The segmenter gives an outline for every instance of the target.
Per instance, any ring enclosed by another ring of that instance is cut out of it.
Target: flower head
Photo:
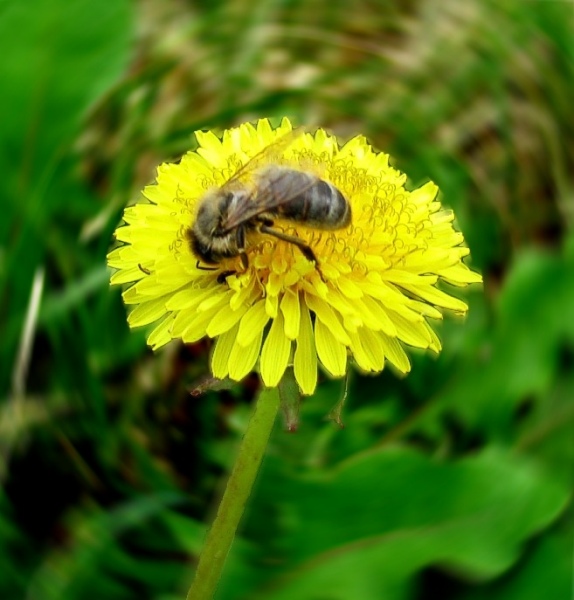
[[[331,376],[344,376],[350,356],[363,371],[380,372],[388,359],[401,373],[411,369],[403,344],[440,351],[440,342],[427,319],[442,319],[441,308],[464,314],[467,305],[436,287],[439,280],[460,286],[482,280],[461,261],[469,252],[462,235],[453,228],[454,214],[436,202],[437,186],[430,182],[411,192],[405,189],[406,176],[389,166],[389,156],[375,151],[361,135],[343,145],[323,130],[295,135],[287,118],[274,130],[265,118],[254,125],[248,123],[224,132],[220,139],[214,133],[197,132],[198,149],[185,155],[178,164],[162,164],[158,169],[157,182],[142,191],[146,200],[125,209],[124,224],[114,234],[123,245],[110,252],[107,263],[116,269],[111,284],[133,284],[123,293],[124,303],[137,305],[127,317],[132,328],[157,322],[147,341],[155,350],[175,338],[190,344],[206,336],[216,339],[211,361],[214,377],[239,380],[258,366],[264,384],[276,387],[290,363],[302,392],[310,395],[316,388],[318,360]],[[273,215],[272,230],[299,240],[299,245],[261,231],[261,226],[247,228],[244,257],[239,253],[217,260],[215,265],[205,265],[193,251],[189,235],[202,203],[214,200],[205,194],[222,186],[237,173],[245,173],[245,185],[255,192],[245,201],[256,202],[260,180],[248,175],[250,163],[264,169],[266,162],[310,173],[338,189],[350,206],[352,217],[348,226],[331,230]],[[310,248],[317,264],[301,248]]]

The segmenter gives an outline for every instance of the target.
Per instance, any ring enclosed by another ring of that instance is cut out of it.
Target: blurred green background
[[[454,209],[472,252],[471,266],[484,274],[485,284],[460,293],[471,305],[465,321],[448,316],[438,329],[445,348],[439,358],[414,352],[412,374],[401,380],[389,369],[377,377],[352,377],[342,430],[324,418],[342,394],[342,382],[323,379],[315,396],[304,401],[298,433],[288,434],[279,422],[218,594],[218,599],[366,600],[526,600],[571,598],[574,527],[570,502],[574,483],[574,53],[574,14],[571,2],[523,0],[355,0],[184,1],[4,0],[0,4],[0,173],[0,313],[2,338],[0,364],[0,596],[3,600],[176,599],[185,597],[201,545],[243,432],[258,383],[254,376],[224,392],[195,397],[188,392],[208,370],[209,342],[185,347],[175,342],[154,357],[145,344],[145,331],[128,331],[119,289],[110,290],[105,258],[123,209],[154,176],[155,166],[192,148],[194,129],[227,127],[263,116],[290,116],[296,124],[321,125],[345,139],[360,132],[392,156],[413,187],[432,179],[441,189],[443,202]]]

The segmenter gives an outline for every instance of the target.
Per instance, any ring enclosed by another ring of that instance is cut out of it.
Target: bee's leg
[[[263,223],[259,228],[260,232],[266,234],[270,235],[297,246],[303,254],[309,261],[314,263],[316,269],[321,277],[322,280],[325,281],[321,271],[318,260],[312,248],[300,239],[294,236],[289,235],[271,228]]]
[[[201,265],[199,260],[197,260],[196,263],[196,268],[200,270],[209,271],[214,271],[218,270],[218,267],[213,267],[209,266]]]
[[[237,271],[233,270],[227,270],[223,271],[218,275],[217,280],[218,283],[224,283],[228,276],[237,274]],[[246,253],[243,250],[239,255],[243,266],[245,270],[248,268],[249,264],[248,258]]]
[[[271,228],[264,224],[259,227],[260,232],[266,234],[270,235],[287,242],[296,245],[307,259],[312,262],[318,265],[318,261],[311,247],[297,237],[289,235]]]
[[[226,282],[227,277],[231,275],[235,275],[237,272],[233,270],[225,270],[227,271],[223,271],[218,275],[217,279],[217,283],[221,284]]]
[[[221,284],[225,282],[228,276],[236,273],[236,271],[230,270],[222,271],[217,277],[217,282]],[[209,266],[201,265],[199,259],[196,263],[196,268],[200,270],[207,271],[216,271],[220,269],[217,267],[213,267]]]
[[[236,239],[237,247],[239,250],[239,256],[243,266],[244,270],[247,270],[249,266],[249,262],[247,254],[245,250],[246,242],[245,233],[245,227],[239,226],[236,231]]]

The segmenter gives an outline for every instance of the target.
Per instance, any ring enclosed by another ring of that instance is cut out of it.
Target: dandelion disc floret
[[[131,284],[123,294],[125,303],[136,305],[127,318],[131,327],[156,324],[147,341],[155,350],[175,338],[189,344],[207,336],[216,340],[211,362],[214,377],[239,380],[257,367],[266,386],[276,386],[291,363],[302,393],[312,394],[316,386],[318,362],[335,378],[345,374],[350,357],[362,371],[380,372],[388,359],[401,373],[411,368],[404,344],[440,352],[440,341],[427,320],[442,318],[441,308],[464,314],[468,305],[438,288],[439,279],[459,287],[482,280],[461,261],[469,253],[461,233],[453,229],[453,211],[443,209],[436,199],[438,187],[430,182],[411,192],[405,189],[406,176],[389,165],[389,155],[375,151],[361,135],[343,145],[323,130],[295,134],[287,118],[275,129],[264,118],[253,125],[248,123],[226,131],[219,137],[211,132],[196,132],[198,150],[186,154],[178,164],[162,164],[158,169],[157,182],[143,189],[145,200],[127,208],[115,236],[122,244],[108,255],[108,264],[115,269],[111,284]],[[246,165],[260,162],[259,171],[272,165],[309,174],[339,192],[348,202],[351,218],[343,228],[328,229],[287,218],[273,218],[272,226],[284,239],[264,233],[261,228],[246,227],[244,255],[234,252],[210,265],[202,264],[189,239],[201,205],[237,174],[245,173],[245,186],[252,185],[251,201],[258,202],[257,178],[249,180]]]

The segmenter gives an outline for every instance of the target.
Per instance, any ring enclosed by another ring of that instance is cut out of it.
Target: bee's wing
[[[243,165],[223,184],[222,189],[225,190],[235,187],[238,182],[247,179],[252,178],[254,172],[263,166],[277,161],[281,154],[288,148],[291,143],[305,131],[304,127],[299,127],[287,132],[253,156],[248,162]]]
[[[224,226],[225,230],[230,230],[258,215],[274,209],[290,201],[294,198],[305,192],[317,182],[317,178],[305,176],[293,177],[293,170],[288,168],[280,170],[271,178],[262,177],[255,185],[252,202],[237,203],[228,213]]]

